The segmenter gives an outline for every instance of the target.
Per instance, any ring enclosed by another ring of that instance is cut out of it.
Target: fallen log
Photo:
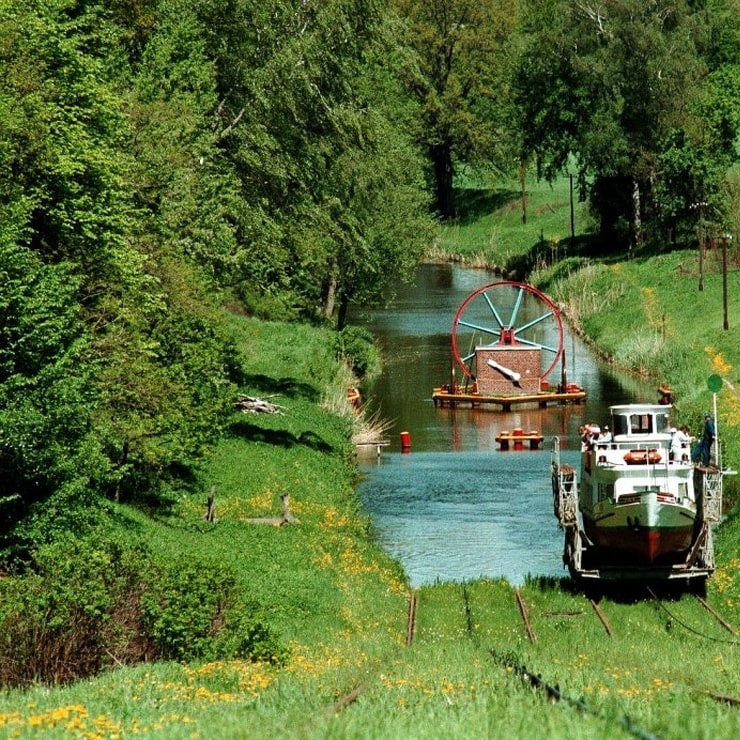
[[[235,401],[234,406],[246,413],[255,413],[283,414],[283,407],[258,397],[248,396],[241,396]]]
[[[281,496],[282,504],[282,516],[278,517],[268,517],[250,518],[246,520],[248,523],[257,524],[265,524],[275,526],[283,526],[289,524],[296,524],[301,522],[290,513],[290,495],[285,491]]]

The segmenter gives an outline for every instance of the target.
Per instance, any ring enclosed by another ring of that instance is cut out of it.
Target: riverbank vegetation
[[[348,304],[383,302],[397,280],[410,277],[420,255],[495,267],[498,274],[534,279],[557,299],[597,348],[622,366],[675,386],[681,420],[689,423],[711,401],[705,377],[717,372],[726,384],[718,399],[727,460],[738,467],[737,347],[722,324],[721,247],[729,243],[728,321],[736,323],[739,194],[737,178],[739,43],[735,0],[654,3],[486,2],[161,0],[151,3],[5,0],[0,6],[0,539],[0,729],[9,736],[390,736],[531,735],[535,711],[541,735],[610,736],[636,727],[664,735],[732,736],[740,692],[735,639],[674,629],[698,618],[683,598],[670,618],[650,600],[613,601],[614,637],[605,651],[603,633],[583,617],[583,599],[562,583],[529,582],[522,590],[544,642],[536,645],[523,635],[507,583],[443,584],[422,590],[418,642],[406,649],[407,586],[403,572],[378,547],[354,493],[353,435],[362,434],[362,420],[347,404],[347,387],[378,366],[377,350],[363,330],[345,325]],[[729,511],[717,543],[719,570],[710,584],[710,600],[736,625],[740,622],[738,510]],[[585,702],[588,712],[562,701],[546,713],[524,665]],[[263,401],[275,413],[252,413],[244,398]]]

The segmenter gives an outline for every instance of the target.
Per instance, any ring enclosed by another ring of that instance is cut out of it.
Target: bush
[[[345,362],[351,369],[353,374],[360,380],[367,376],[372,378],[380,369],[380,354],[372,335],[366,328],[354,326],[346,326],[336,335],[335,350],[337,358]]]
[[[0,611],[0,632],[4,635],[0,644],[0,686],[25,686],[37,681],[48,683],[65,683],[92,675],[111,663],[135,662],[149,656],[152,651],[145,635],[141,633],[137,606],[146,554],[140,550],[125,548],[114,542],[97,544],[89,540],[68,539],[39,547],[34,554],[33,569],[21,576],[0,580],[2,603]]]
[[[214,642],[211,654],[207,656],[212,659],[227,658],[238,658],[268,662],[278,665],[283,665],[287,659],[289,654],[286,648],[282,645],[274,632],[265,621],[252,613],[260,611],[253,605],[239,606],[233,607],[226,616],[225,625],[218,639]]]
[[[213,568],[204,563],[175,561],[159,564],[155,569],[149,589],[142,599],[142,606],[144,627],[152,639],[160,658],[185,661],[200,658],[207,653],[210,642],[223,626],[225,613],[234,588],[233,578],[219,568]]]
[[[35,549],[32,566],[24,574],[0,579],[0,686],[19,687],[38,682],[53,684],[66,683],[91,676],[108,667],[159,659],[185,660],[225,658],[259,659],[275,663],[282,662],[286,654],[272,628],[253,614],[259,611],[254,605],[235,608],[235,579],[219,565],[193,560],[153,561],[152,554],[142,547],[101,537],[67,538]]]

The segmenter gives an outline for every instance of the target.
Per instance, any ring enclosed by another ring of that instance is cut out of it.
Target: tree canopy
[[[120,500],[155,493],[199,454],[224,425],[241,374],[220,308],[227,301],[258,317],[316,322],[342,329],[349,304],[383,301],[397,280],[409,277],[419,256],[435,237],[435,217],[455,218],[454,186],[474,167],[510,172],[534,156],[544,177],[555,177],[574,159],[584,179],[592,181],[591,200],[604,234],[616,245],[644,238],[691,240],[701,202],[705,218],[728,219],[726,173],[737,157],[740,74],[737,1],[548,0],[520,4],[509,0],[299,0],[1,0],[0,9],[0,471],[0,536],[8,535],[18,521],[54,496],[106,496]]]
[[[653,225],[677,227],[676,219],[697,202],[711,199],[713,208],[721,208],[717,196],[723,174],[735,153],[738,117],[731,100],[737,100],[736,76],[727,64],[729,27],[722,3],[695,3],[684,0],[663,0],[651,3],[629,0],[605,3],[599,0],[550,0],[528,4],[524,25],[525,39],[517,80],[524,153],[535,155],[542,173],[549,177],[564,171],[570,155],[575,155],[580,172],[595,179],[591,200],[601,220],[601,231],[607,242],[622,244],[642,240],[642,223],[648,218]],[[685,187],[686,178],[695,182],[693,187]],[[708,101],[716,114],[709,115]]]
[[[506,169],[505,153],[509,134],[505,128],[509,86],[507,74],[513,34],[518,18],[518,4],[509,0],[393,0],[399,12],[406,22],[408,43],[415,53],[415,64],[406,69],[407,88],[420,105],[417,135],[427,154],[437,213],[444,221],[455,217],[453,190],[456,172],[464,164]]]

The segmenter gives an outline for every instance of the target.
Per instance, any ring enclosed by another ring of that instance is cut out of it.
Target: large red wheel
[[[502,281],[483,286],[471,293],[459,307],[452,325],[452,351],[454,359],[467,377],[474,378],[471,368],[476,346],[491,346],[497,344],[523,344],[540,349],[548,364],[540,376],[543,380],[551,373],[561,359],[564,348],[564,330],[559,312],[553,301],[542,292],[528,284],[510,281]]]

